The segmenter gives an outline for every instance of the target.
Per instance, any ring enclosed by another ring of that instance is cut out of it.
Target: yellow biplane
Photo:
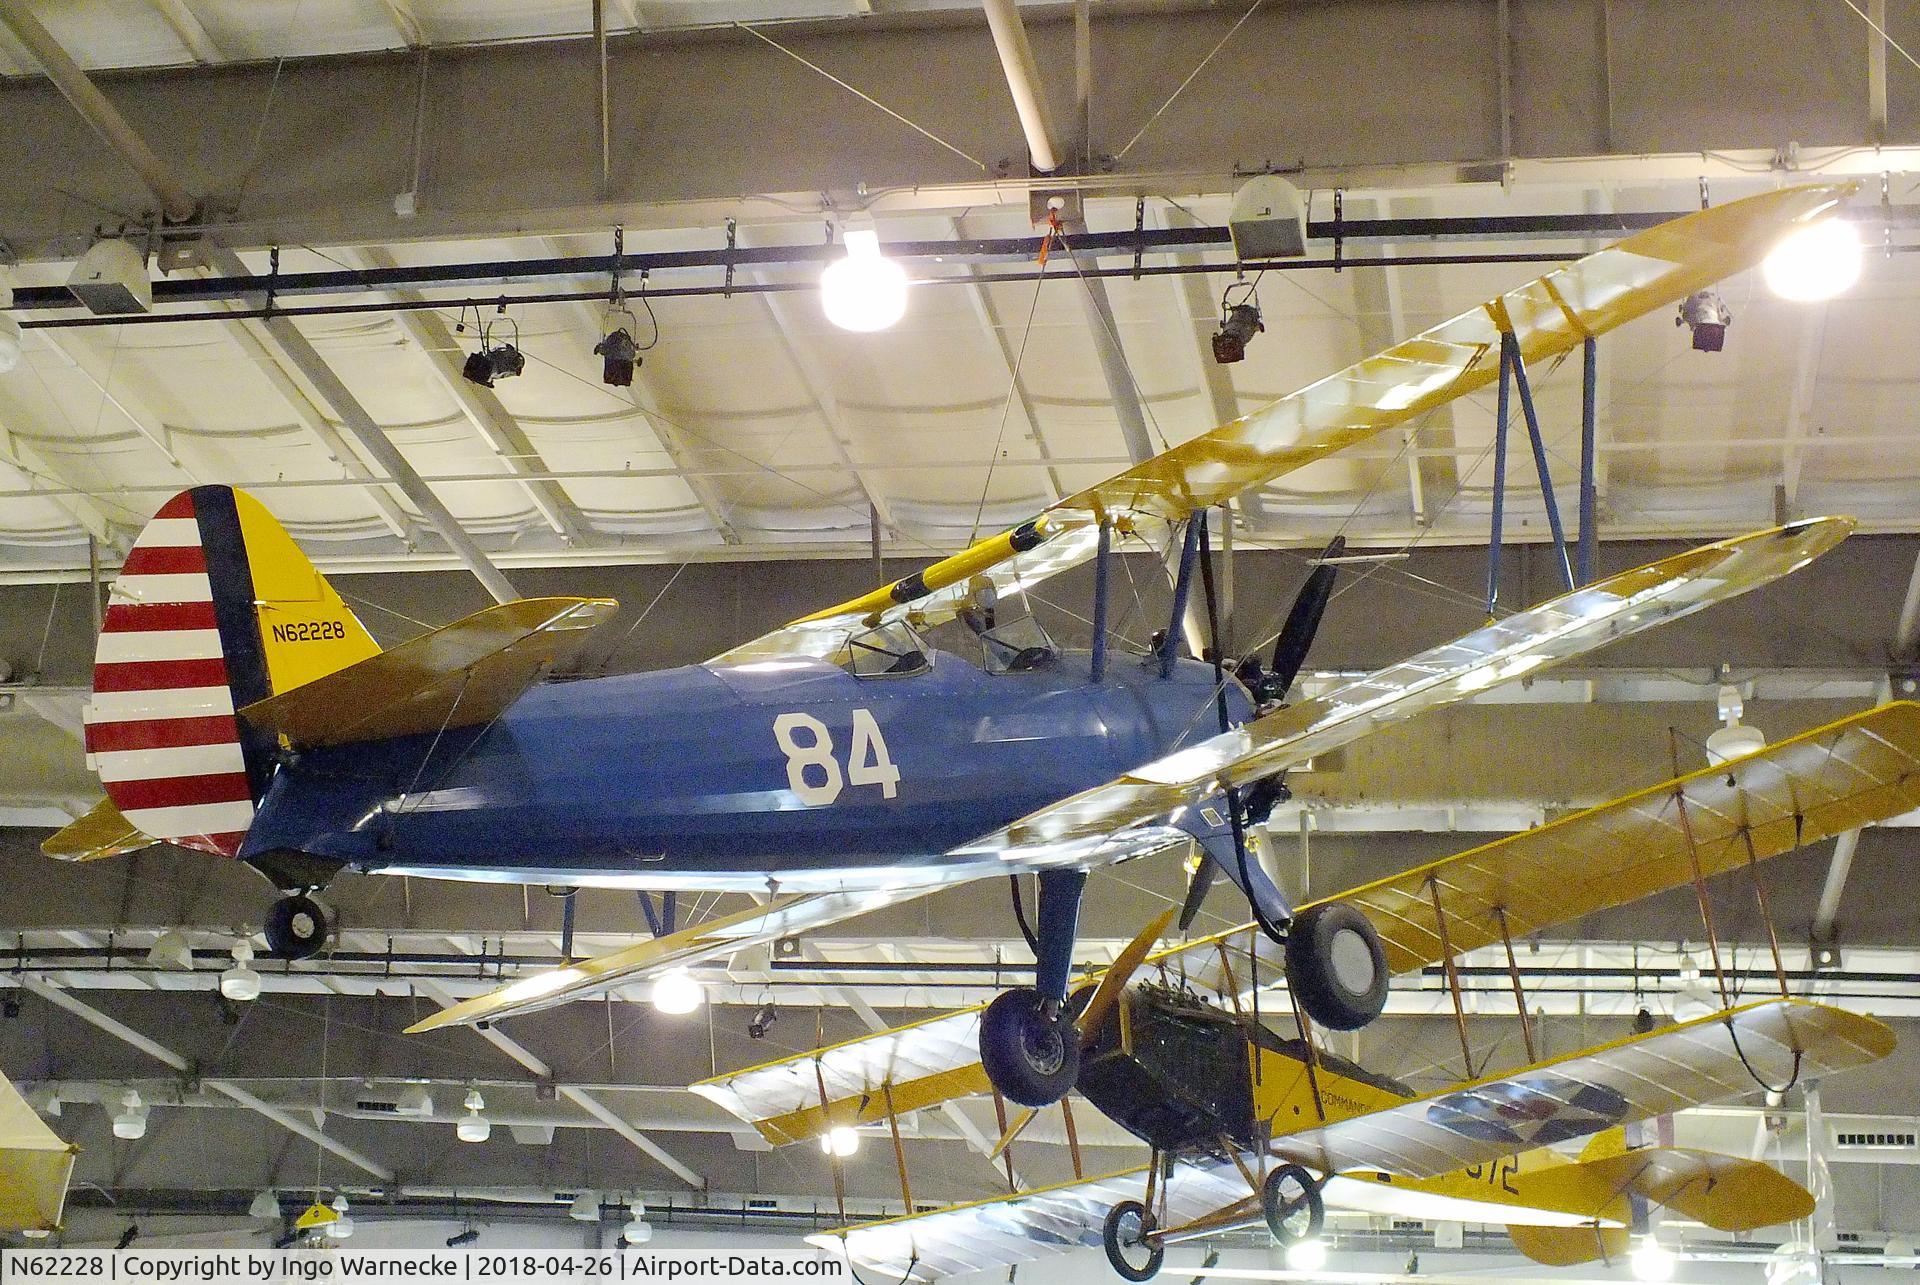
[[[811,1238],[864,1267],[924,1279],[1015,1263],[1082,1246],[1101,1246],[1120,1275],[1143,1281],[1157,1272],[1168,1245],[1264,1222],[1281,1242],[1315,1234],[1328,1205],[1404,1216],[1507,1224],[1524,1253],[1557,1265],[1616,1255],[1624,1246],[1631,1197],[1666,1205],[1721,1231],[1741,1231],[1806,1216],[1812,1201],[1797,1185],[1760,1163],[1674,1148],[1626,1149],[1618,1130],[1674,1111],[1809,1080],[1885,1057],[1895,1037],[1875,1019],[1790,997],[1775,943],[1778,997],[1734,1004],[1727,989],[1705,880],[1720,874],[1746,880],[1772,933],[1762,860],[1920,806],[1920,704],[1882,706],[1544,825],[1302,907],[1320,923],[1362,917],[1381,941],[1394,974],[1442,965],[1459,1028],[1465,1079],[1421,1095],[1321,1048],[1301,1004],[1278,1013],[1294,1032],[1282,1039],[1260,1019],[1261,998],[1284,973],[1284,953],[1253,923],[1155,952],[1174,911],[1159,915],[1106,970],[1077,983],[1078,1094],[1151,1148],[1145,1166],[838,1230]],[[1697,891],[1724,1010],[1560,1057],[1539,1059],[1511,943],[1559,923],[1687,885]],[[892,1130],[906,1207],[914,1209],[896,1122],[901,1114],[993,1089],[976,1053],[981,1006],[712,1078],[692,1087],[781,1145],[882,1121]],[[1503,944],[1528,1063],[1500,1075],[1475,1075],[1455,955]],[[1003,1152],[1035,1113],[1022,1111],[1003,1132]],[[1550,1147],[1592,1136],[1577,1162]],[[1063,1107],[1077,1175],[1081,1166],[1069,1107]]]

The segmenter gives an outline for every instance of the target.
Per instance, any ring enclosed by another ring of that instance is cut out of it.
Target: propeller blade
[[[1092,998],[1080,1015],[1078,1022],[1083,1049],[1090,1044],[1127,984],[1165,930],[1175,913],[1174,908],[1168,908],[1152,920],[1120,953],[1101,979]]]
[[[1190,929],[1217,875],[1217,869],[1211,857],[1196,845],[1198,863],[1191,874],[1186,894],[1176,923],[1180,931],[1184,932]]]
[[[1275,699],[1283,699],[1304,662],[1332,593],[1338,568],[1324,560],[1339,556],[1345,549],[1345,536],[1336,536],[1322,555],[1322,559],[1296,597],[1284,626],[1276,641],[1270,667],[1271,681],[1277,692]]]

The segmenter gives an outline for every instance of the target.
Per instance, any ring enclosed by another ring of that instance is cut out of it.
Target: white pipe
[[[1014,0],[983,0],[983,6],[1023,130],[1027,137],[1030,156],[1034,168],[1045,174],[1060,169],[1065,159],[1049,121],[1033,54]]]

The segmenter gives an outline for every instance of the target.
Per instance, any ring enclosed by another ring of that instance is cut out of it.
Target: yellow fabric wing
[[[242,718],[297,748],[315,748],[479,725],[494,719],[560,662],[583,648],[590,630],[611,618],[618,604],[611,599],[537,598],[496,605],[318,679],[240,709]]]
[[[912,576],[808,616],[716,657],[715,662],[734,663],[783,655],[832,656],[862,622],[914,613],[933,623],[949,618],[972,577],[986,574],[1004,591],[1038,583],[1093,556],[1098,522],[1112,520],[1120,532],[1156,541],[1168,523],[1273,480],[1487,385],[1497,378],[1500,336],[1511,331],[1530,363],[1571,351],[1583,342],[1754,264],[1791,228],[1826,215],[1856,184],[1821,184],[1785,188],[1688,215],[1589,254],[1232,422],[1200,435],[1056,504],[1011,531],[989,538]]]

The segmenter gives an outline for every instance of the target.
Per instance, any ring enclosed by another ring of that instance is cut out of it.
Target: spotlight
[[[140,1236],[140,1230],[137,1224],[131,1222],[119,1237],[115,1246],[115,1250],[126,1250]]]
[[[22,330],[19,322],[9,313],[0,310],[0,374],[16,368],[22,357]],[[12,287],[0,285],[0,309],[11,308],[13,300]]]
[[[758,1010],[749,1023],[747,1030],[750,1038],[758,1040],[764,1038],[776,1023],[778,1018],[777,1010],[772,1002],[766,1002]]]
[[[252,1200],[248,1209],[248,1216],[256,1220],[269,1221],[277,1220],[281,1215],[278,1193],[270,1188],[261,1190]]]
[[[906,309],[908,280],[904,268],[881,255],[877,233],[872,227],[849,227],[844,235],[847,256],[829,265],[821,275],[821,302],[827,318],[839,328],[857,332],[873,332],[889,328],[900,320]]]
[[[167,930],[158,936],[147,953],[147,961],[150,966],[158,968],[189,970],[193,967],[191,938],[178,928]]]
[[[623,326],[608,331],[592,352],[603,357],[603,384],[616,387],[629,387],[633,382],[636,368],[641,364],[638,345],[629,329]]]
[[[579,1193],[570,1204],[567,1217],[575,1221],[586,1223],[599,1223],[601,1215],[601,1201],[598,1191],[587,1190]]]
[[[492,388],[496,379],[517,376],[524,372],[525,357],[513,343],[503,343],[496,346],[476,351],[467,358],[463,366],[463,375],[468,381],[480,386]]]
[[[355,1230],[354,1220],[348,1214],[349,1204],[345,1195],[339,1195],[333,1201],[330,1206],[338,1216],[332,1221],[324,1225],[324,1235],[330,1239],[342,1240],[349,1238]]]
[[[1265,331],[1260,312],[1255,303],[1248,301],[1226,307],[1220,327],[1212,337],[1212,349],[1215,361],[1220,364],[1236,363],[1244,359],[1246,347],[1256,333]]]
[[[1635,1035],[1642,1035],[1650,1033],[1655,1027],[1656,1021],[1649,1009],[1642,1005],[1635,1014],[1632,1020],[1632,1030]]]
[[[470,1227],[445,1239],[445,1245],[449,1248],[458,1248],[472,1244],[480,1237],[477,1228]]]
[[[1643,1238],[1630,1257],[1630,1265],[1635,1279],[1645,1282],[1662,1282],[1670,1280],[1676,1267],[1676,1256],[1658,1243],[1652,1235]]]
[[[651,1241],[653,1234],[653,1229],[650,1223],[645,1220],[645,1203],[637,1198],[629,1202],[630,1219],[622,1228],[622,1237],[626,1244],[641,1245]]]
[[[1771,291],[1779,297],[1794,301],[1818,301],[1833,297],[1852,286],[1861,274],[1862,248],[1855,225],[1837,218],[1830,218],[1820,223],[1801,229],[1784,238],[1762,262],[1762,275]]]
[[[659,1012],[670,1015],[684,1015],[697,1009],[704,1002],[704,990],[699,981],[683,968],[676,968],[662,975],[654,984],[651,995],[653,1004]]]
[[[483,1097],[478,1090],[468,1090],[463,1103],[466,1113],[456,1124],[456,1135],[459,1141],[469,1143],[482,1143],[488,1140],[491,1130],[490,1122],[482,1112],[484,1107]]]
[[[122,1110],[111,1118],[114,1137],[125,1140],[137,1140],[143,1138],[147,1129],[148,1109],[143,1103],[137,1090],[128,1090],[121,1099]]]
[[[236,965],[221,974],[219,986],[220,994],[226,999],[238,1002],[247,1002],[256,999],[261,991],[262,984],[260,975],[249,966],[254,953],[249,939],[243,938],[234,943],[230,951]]]
[[[848,1158],[857,1153],[860,1143],[859,1133],[853,1128],[844,1126],[835,1126],[819,1139],[823,1153],[835,1158]]]
[[[1288,1267],[1294,1271],[1307,1272],[1317,1271],[1325,1265],[1328,1253],[1325,1241],[1318,1237],[1310,1237],[1294,1243],[1286,1250],[1285,1257]]]
[[[1688,326],[1691,332],[1692,348],[1705,352],[1718,352],[1723,350],[1726,329],[1731,321],[1731,313],[1721,296],[1714,289],[1708,288],[1693,293],[1680,304],[1675,324]]]

